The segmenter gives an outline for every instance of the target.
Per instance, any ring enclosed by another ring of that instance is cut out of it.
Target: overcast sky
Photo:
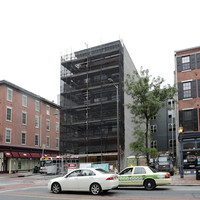
[[[193,47],[200,46],[200,0],[102,0],[17,0],[0,0],[0,80],[6,80],[49,100],[57,102],[57,96],[60,89],[60,55],[84,49],[86,48],[85,42],[90,47],[117,40],[119,39],[123,41],[138,71],[141,66],[149,70],[154,77],[161,76],[166,80],[166,84],[173,84],[174,58],[174,51]]]

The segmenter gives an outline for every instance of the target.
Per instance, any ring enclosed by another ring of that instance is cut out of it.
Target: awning
[[[6,158],[7,157],[12,157],[12,156],[11,152],[4,152]]]
[[[41,158],[41,155],[38,153],[31,153],[31,157],[34,158]]]
[[[11,152],[13,157],[18,158],[20,157],[18,153],[19,152]]]
[[[31,157],[30,153],[27,153],[19,152],[20,157],[23,158],[31,158]]]

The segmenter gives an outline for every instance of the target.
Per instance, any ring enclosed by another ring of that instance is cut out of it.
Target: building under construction
[[[125,166],[126,159],[131,153],[129,147],[129,143],[132,142],[133,138],[132,134],[133,126],[130,113],[124,105],[129,102],[130,97],[125,94],[123,89],[124,85],[123,84],[126,74],[132,73],[135,68],[133,63],[125,47],[121,41],[117,41],[105,44],[104,44],[66,55],[61,57],[61,86],[60,91],[61,117],[60,150],[62,154],[77,154],[83,162],[94,162],[92,163],[111,162],[115,168],[119,155],[121,160],[120,164],[121,168]]]

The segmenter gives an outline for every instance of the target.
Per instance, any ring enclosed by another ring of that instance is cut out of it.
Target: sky
[[[57,96],[60,91],[60,56],[87,48],[86,44],[91,47],[118,40],[122,40],[128,51],[138,71],[139,71],[141,66],[145,69],[149,69],[149,73],[154,77],[159,76],[165,78],[165,84],[173,84],[174,80],[173,73],[175,68],[174,59],[174,51],[193,47],[200,46],[200,0],[95,0],[0,0],[0,80],[6,80],[51,101],[57,102]]]

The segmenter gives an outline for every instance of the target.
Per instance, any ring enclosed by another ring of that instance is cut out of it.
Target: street
[[[165,200],[170,199],[170,200],[174,199],[178,200],[187,199],[187,200],[194,199],[200,199],[200,185],[196,184],[192,185],[187,184],[183,185],[158,186],[155,190],[151,191],[147,191],[142,187],[123,188],[119,188],[115,190],[111,190],[98,196],[94,196],[87,192],[65,192],[58,194],[54,194],[47,189],[47,184],[49,179],[54,178],[50,176],[46,176],[36,175],[37,176],[21,177],[0,177],[0,198],[6,200],[27,200],[46,199],[50,199],[54,200],[64,199],[77,200],[81,199],[85,200],[92,199],[102,199],[109,200],[113,199],[124,200],[140,200],[161,199]]]
[[[43,187],[25,188],[15,190],[5,191],[0,193],[1,199],[8,200],[22,200],[29,199],[27,200],[44,199],[72,199],[77,200],[81,199],[85,200],[92,199],[103,199],[108,200],[112,199],[133,200],[138,200],[161,199],[165,200],[170,199],[174,199],[178,200],[185,199],[189,200],[190,199],[200,199],[200,187],[198,186],[174,186],[158,187],[156,190],[152,191],[146,191],[145,189],[141,188],[132,188],[124,189],[126,188],[113,190],[99,196],[94,196],[89,193],[85,192],[65,192],[58,194],[54,194],[49,191],[48,190],[46,186],[41,186]]]

